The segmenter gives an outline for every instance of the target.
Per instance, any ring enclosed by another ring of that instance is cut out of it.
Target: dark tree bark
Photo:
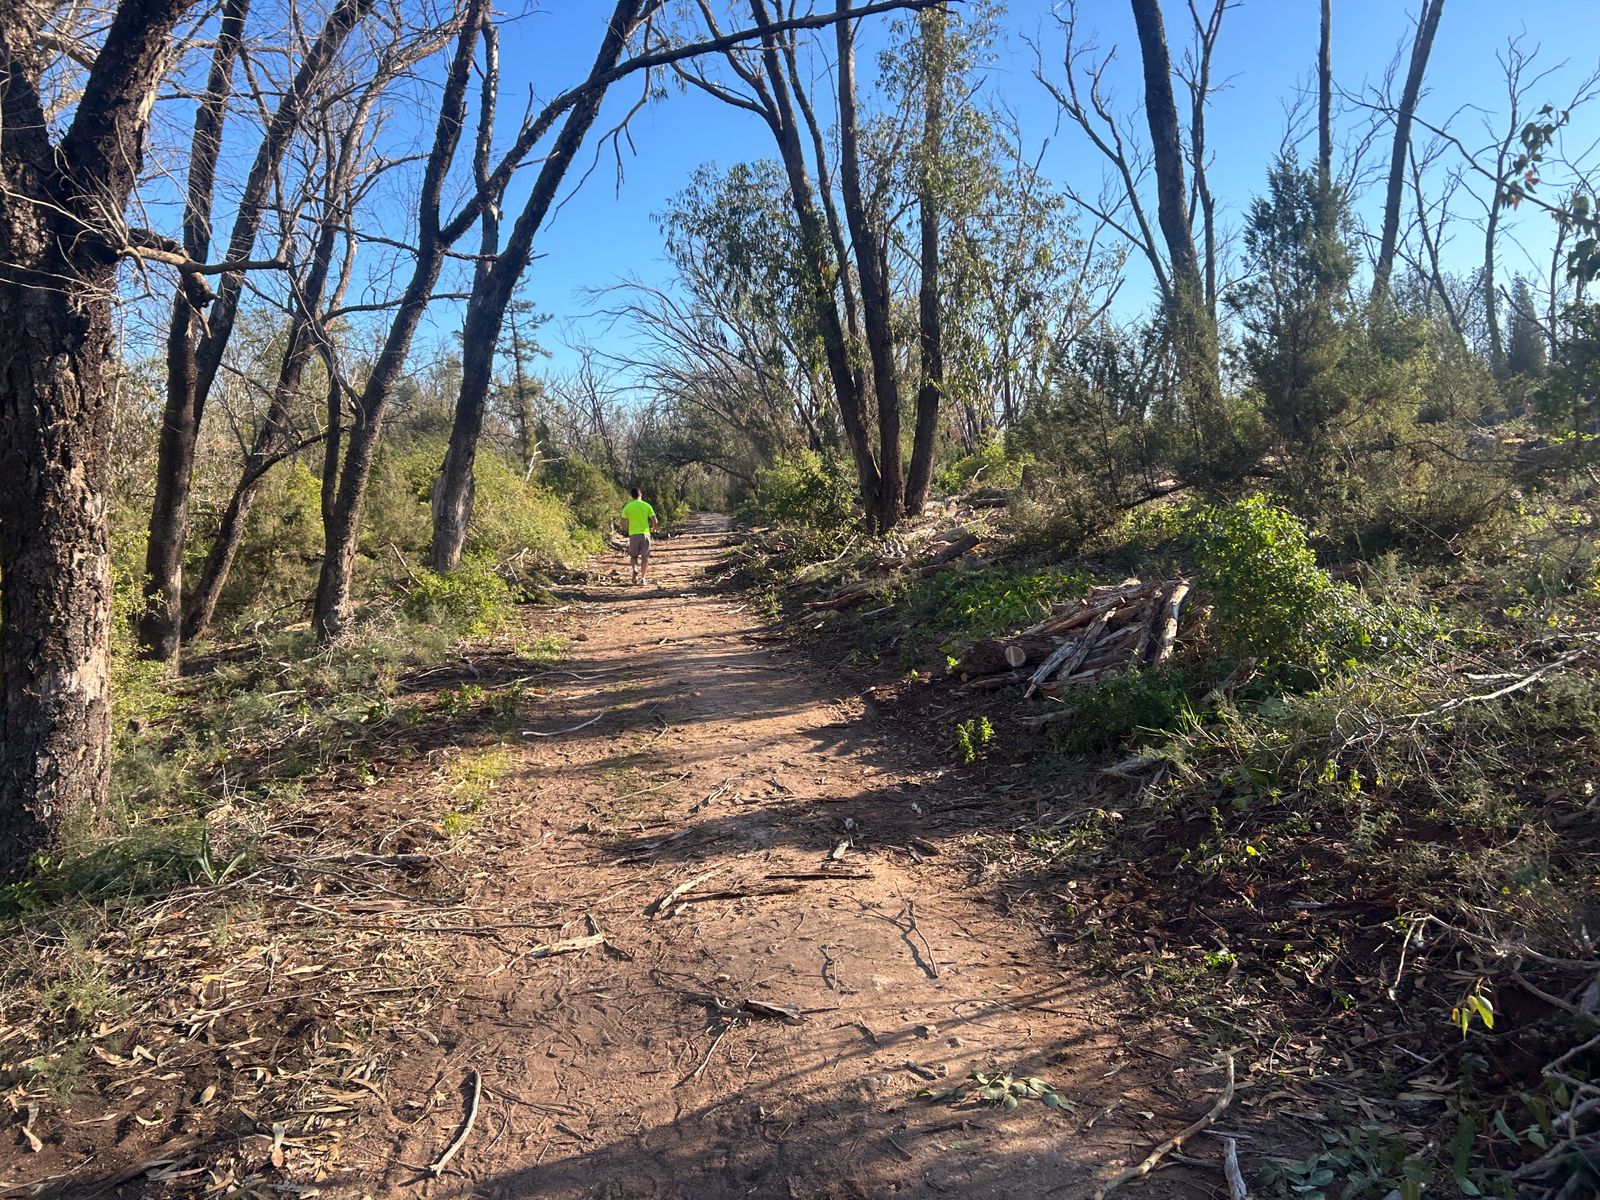
[[[842,18],[849,12],[849,0],[836,0],[836,12],[842,17],[835,25],[838,76],[841,197],[853,247],[861,295],[861,307],[878,416],[878,471],[880,479],[876,517],[879,531],[889,531],[899,522],[903,509],[904,466],[901,442],[901,394],[894,354],[891,303],[884,230],[876,229],[866,203],[861,178],[854,61],[854,31],[851,22]]]
[[[1332,156],[1332,0],[1321,0],[1320,40],[1318,60],[1318,154],[1317,163],[1319,187],[1325,197],[1331,196],[1333,185]]]
[[[1444,0],[1426,0],[1418,19],[1406,80],[1395,116],[1395,127],[1379,250],[1374,267],[1372,301],[1375,307],[1386,301],[1398,242],[1402,202],[1405,189],[1412,124],[1419,101],[1427,64],[1442,13]]]
[[[52,145],[39,93],[38,6],[0,5],[0,306],[0,476],[0,709],[0,875],[16,875],[66,830],[93,825],[103,808],[108,781],[110,720],[108,689],[111,608],[106,487],[111,427],[107,370],[115,355],[111,314],[117,258],[127,243],[121,220],[141,165],[149,112],[174,26],[193,0],[124,0],[115,11],[66,134]]]
[[[1218,432],[1210,427],[1219,419],[1221,395],[1216,329],[1207,305],[1187,208],[1181,136],[1172,86],[1172,67],[1158,0],[1131,0],[1142,54],[1146,113],[1150,131],[1157,190],[1158,220],[1167,249],[1174,295],[1169,315],[1184,387],[1188,395],[1190,414],[1203,445]]]
[[[197,432],[196,366],[194,344],[200,311],[181,286],[174,294],[166,352],[166,403],[159,440],[156,486],[147,553],[145,588],[146,608],[140,619],[140,636],[147,655],[164,661],[178,655],[182,543],[179,504],[187,500],[186,478],[179,497],[166,468],[190,461]],[[232,74],[241,44],[250,0],[226,0],[205,91],[196,112],[182,226],[184,252],[194,261],[205,261],[211,253],[211,212],[215,177],[228,105],[232,94]]]
[[[944,113],[945,13],[939,10],[928,10],[920,15],[926,75],[918,203],[920,264],[919,314],[920,383],[917,397],[913,449],[905,485],[905,511],[912,516],[922,513],[931,481],[944,379],[943,346],[940,303],[940,173],[938,167],[942,150]]]
[[[493,365],[508,306],[532,258],[535,239],[562,182],[598,114],[607,89],[596,85],[571,109],[536,178],[530,194],[503,251],[489,261],[498,243],[498,223],[485,216],[482,252],[463,326],[462,384],[455,411],[449,445],[434,496],[433,570],[444,574],[458,565],[471,516],[473,467],[492,381]],[[605,77],[619,62],[647,0],[618,0],[588,78],[592,81]],[[481,185],[487,182],[488,144],[480,138],[478,175]],[[484,105],[491,107],[495,70],[484,71]],[[489,42],[488,57],[493,60],[493,42]]]
[[[204,406],[230,340],[244,288],[244,271],[224,274],[216,300],[207,315],[205,336],[198,338],[194,311],[181,296],[175,301],[167,351],[168,380],[146,557],[146,609],[140,623],[140,640],[148,656],[167,662],[179,654],[183,600],[182,566],[188,527],[188,510],[196,443]],[[340,0],[306,55],[267,126],[244,187],[229,240],[228,261],[247,260],[257,238],[270,191],[314,89],[353,30],[371,8],[375,0]],[[205,248],[209,248],[210,211],[223,112],[230,92],[231,54],[224,70],[215,58],[206,101],[197,117],[191,173],[185,211],[185,242],[192,228],[205,232]],[[216,112],[210,121],[206,110],[214,104]],[[196,261],[205,256],[189,250]]]

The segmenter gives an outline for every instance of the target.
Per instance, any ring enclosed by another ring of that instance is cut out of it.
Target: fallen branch
[[[1242,1174],[1238,1159],[1236,1138],[1226,1137],[1221,1139],[1224,1147],[1223,1169],[1229,1188],[1230,1200],[1249,1200],[1249,1191]]]
[[[606,940],[602,933],[589,935],[537,946],[530,950],[528,956],[534,959],[540,959],[583,950],[604,944]]]
[[[664,913],[678,898],[698,885],[727,869],[726,867],[715,867],[679,884],[644,908],[644,915],[655,916]]]
[[[1093,1200],[1102,1200],[1114,1190],[1124,1184],[1148,1175],[1166,1155],[1179,1148],[1189,1138],[1211,1126],[1232,1101],[1235,1094],[1235,1062],[1231,1053],[1226,1060],[1226,1081],[1222,1092],[1210,1110],[1198,1120],[1156,1147],[1138,1164],[1123,1171],[1108,1181],[1093,1193]]]
[[[545,737],[553,737],[576,732],[595,724],[609,715],[610,709],[592,718],[577,725],[563,729],[550,731],[524,730],[522,736]]]
[[[426,1168],[426,1174],[436,1178],[458,1153],[470,1134],[476,1121],[481,1101],[482,1087],[481,1073],[474,1068],[471,1073],[473,1090],[465,1120],[457,1136],[438,1159]]]

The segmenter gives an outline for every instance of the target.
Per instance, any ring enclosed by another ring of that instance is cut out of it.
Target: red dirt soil
[[[1173,1076],[1116,985],[1055,964],[1032,921],[1002,914],[957,864],[940,809],[961,807],[960,780],[941,777],[933,729],[920,746],[893,743],[848,695],[796,656],[757,639],[758,621],[739,598],[704,585],[729,530],[725,519],[705,517],[658,545],[650,587],[629,588],[620,555],[597,564],[613,581],[572,595],[570,676],[541,702],[533,728],[501,786],[486,850],[473,867],[477,907],[509,912],[548,911],[565,927],[527,935],[511,953],[461,938],[459,992],[441,1006],[435,1028],[401,1032],[406,1051],[385,1082],[389,1116],[354,1132],[325,1197],[616,1197],[1082,1197],[1203,1108],[1215,1080]],[[1072,1106],[1058,1113],[1031,1099],[1012,1112],[916,1098],[992,1068],[1046,1079]],[[607,942],[551,957],[533,957],[533,946],[601,932]],[[441,1173],[428,1172],[461,1133],[477,1078],[482,1085],[473,1126]],[[789,1009],[791,1020],[738,1009],[746,1001]],[[689,883],[671,905],[652,911],[661,897]]]

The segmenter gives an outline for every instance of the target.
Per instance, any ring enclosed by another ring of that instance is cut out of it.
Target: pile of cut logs
[[[1047,618],[1013,635],[976,642],[959,661],[959,673],[974,689],[991,690],[1015,684],[1025,685],[1024,698],[1037,694],[1056,695],[1077,686],[1117,675],[1137,666],[1155,666],[1169,659],[1181,634],[1200,618],[1187,610],[1192,588],[1185,579],[1148,582],[1132,580],[1122,585],[1093,587],[1084,600],[1057,606]]]

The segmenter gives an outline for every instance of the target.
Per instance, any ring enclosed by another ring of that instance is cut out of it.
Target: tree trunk
[[[861,297],[861,308],[878,410],[878,471],[880,478],[876,518],[879,531],[888,531],[898,523],[902,512],[904,472],[901,437],[899,380],[893,350],[891,299],[882,231],[875,229],[866,205],[860,175],[860,154],[856,110],[853,27],[849,21],[841,19],[835,25],[839,98],[840,180],[845,217],[854,247]],[[850,0],[835,0],[838,13],[848,12]]]
[[[912,516],[923,512],[931,479],[941,401],[945,389],[939,283],[940,245],[939,189],[941,181],[938,169],[943,139],[944,68],[946,49],[944,35],[945,13],[930,9],[920,15],[925,67],[925,92],[919,206],[920,267],[919,310],[920,383],[917,397],[913,450],[905,486],[905,511]]]
[[[362,508],[387,409],[406,362],[410,346],[436,284],[451,242],[441,228],[440,205],[442,192],[466,119],[466,89],[482,24],[487,16],[488,0],[474,0],[466,14],[446,83],[418,200],[418,242],[414,268],[380,352],[359,397],[336,487],[330,497],[325,490],[324,551],[311,620],[318,640],[325,643],[340,635],[348,623]],[[480,189],[474,199],[493,203]]]
[[[850,351],[835,298],[832,276],[844,266],[833,262],[800,140],[794,107],[775,39],[769,35],[762,39],[762,57],[770,93],[770,106],[764,115],[774,135],[786,173],[803,247],[806,283],[840,413],[845,439],[855,463],[862,504],[870,520],[879,512],[881,491],[886,487],[870,442],[859,375],[852,368]],[[771,24],[765,0],[751,0],[752,15],[758,25]]]
[[[192,310],[176,301],[168,346],[168,388],[159,449],[147,553],[145,586],[147,607],[140,628],[141,641],[149,657],[170,661],[178,655],[182,616],[182,571],[196,443],[206,401],[222,362],[244,292],[244,272],[225,274],[207,320],[205,336],[196,342]],[[340,0],[309,50],[268,124],[239,201],[227,251],[229,261],[246,260],[253,249],[272,187],[314,89],[352,31],[372,7],[376,0]],[[204,172],[192,171],[185,215],[186,243],[191,218],[209,232],[217,138],[203,137],[204,108],[196,120],[194,167]],[[222,105],[229,91],[227,74],[220,76]],[[206,257],[190,250],[190,258]],[[220,80],[214,67],[212,83]]]
[[[588,79],[598,85],[589,87],[571,109],[539,173],[502,253],[476,275],[463,329],[462,385],[454,416],[449,447],[434,495],[433,570],[444,574],[458,565],[471,516],[473,467],[490,390],[494,360],[505,316],[517,285],[531,261],[535,237],[604,100],[607,88],[597,83],[619,63],[646,0],[618,0]],[[498,223],[484,226],[484,255],[490,255],[498,241]],[[492,90],[493,71],[485,71],[485,104]]]
[[[1400,103],[1395,115],[1395,132],[1388,178],[1379,253],[1374,267],[1372,302],[1376,307],[1387,300],[1394,259],[1397,251],[1402,201],[1405,188],[1407,163],[1413,119],[1419,99],[1426,67],[1441,16],[1444,0],[1424,0],[1424,7],[1419,16],[1407,76]]]
[[[66,831],[95,824],[107,798],[110,735],[109,680],[111,608],[106,489],[111,427],[107,369],[115,353],[111,314],[122,217],[140,168],[149,112],[173,28],[191,0],[125,0],[114,13],[66,134],[52,145],[39,93],[38,28],[43,6],[0,7],[0,262],[7,264],[0,291],[0,470],[0,712],[0,875],[16,876]]]
[[[1171,63],[1158,0],[1131,0],[1142,53],[1146,107],[1157,187],[1158,219],[1168,251],[1175,297],[1169,314],[1183,385],[1203,452],[1220,433],[1221,393],[1216,326],[1210,318],[1187,209],[1180,132],[1171,79]]]
[[[1321,26],[1318,62],[1318,179],[1319,187],[1325,197],[1331,195],[1333,184],[1332,161],[1332,56],[1331,51],[1332,29],[1332,0],[1321,0]]]
[[[187,503],[199,417],[195,344],[199,315],[185,288],[179,287],[174,295],[166,349],[166,402],[159,437],[155,486],[147,545],[144,586],[145,606],[139,620],[139,637],[146,656],[161,661],[174,661],[179,653],[182,594],[182,562],[187,521]],[[206,91],[196,111],[183,219],[183,249],[191,260],[205,262],[211,251],[211,212],[216,171],[232,84],[232,72],[239,52],[250,0],[227,0],[213,52]]]

